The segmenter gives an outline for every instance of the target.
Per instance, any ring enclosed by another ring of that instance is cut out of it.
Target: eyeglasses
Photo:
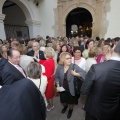
[[[72,59],[71,56],[70,58],[66,58],[66,60]]]

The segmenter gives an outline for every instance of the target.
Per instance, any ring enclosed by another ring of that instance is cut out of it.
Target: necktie
[[[26,78],[26,76],[22,68],[18,65],[17,64],[17,69],[22,73],[25,78]]]

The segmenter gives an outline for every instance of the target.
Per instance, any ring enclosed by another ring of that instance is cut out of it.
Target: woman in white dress
[[[33,81],[36,86],[38,87],[41,92],[41,94],[42,94],[45,101],[47,107],[47,101],[46,100],[45,93],[48,81],[47,82],[47,77],[43,75],[42,74],[42,68],[40,64],[35,62],[32,62],[28,65],[27,70],[28,78]]]

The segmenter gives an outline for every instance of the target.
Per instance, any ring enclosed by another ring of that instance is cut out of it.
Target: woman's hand
[[[80,77],[80,74],[75,71],[76,70],[71,70],[71,74],[74,76]]]
[[[38,62],[41,60],[36,58],[38,57],[35,56],[32,58]]]
[[[56,82],[56,87],[57,85],[56,90],[58,93],[59,91],[59,82]]]
[[[34,56],[38,56],[39,52],[39,50],[35,50],[37,51],[34,51]]]
[[[56,91],[59,92],[59,87],[56,87]]]

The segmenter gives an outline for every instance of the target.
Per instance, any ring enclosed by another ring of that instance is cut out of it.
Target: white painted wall
[[[47,34],[48,35],[54,37],[55,36],[54,29],[55,20],[54,15],[54,9],[57,8],[57,1],[59,0],[41,0],[39,7],[39,12],[41,20],[41,34],[40,35],[44,37],[45,39]]]
[[[105,38],[109,38],[108,37],[112,38],[116,37],[120,37],[120,0],[111,0],[110,6],[111,8],[107,15],[107,19],[109,22],[109,23],[106,35],[105,34]]]

